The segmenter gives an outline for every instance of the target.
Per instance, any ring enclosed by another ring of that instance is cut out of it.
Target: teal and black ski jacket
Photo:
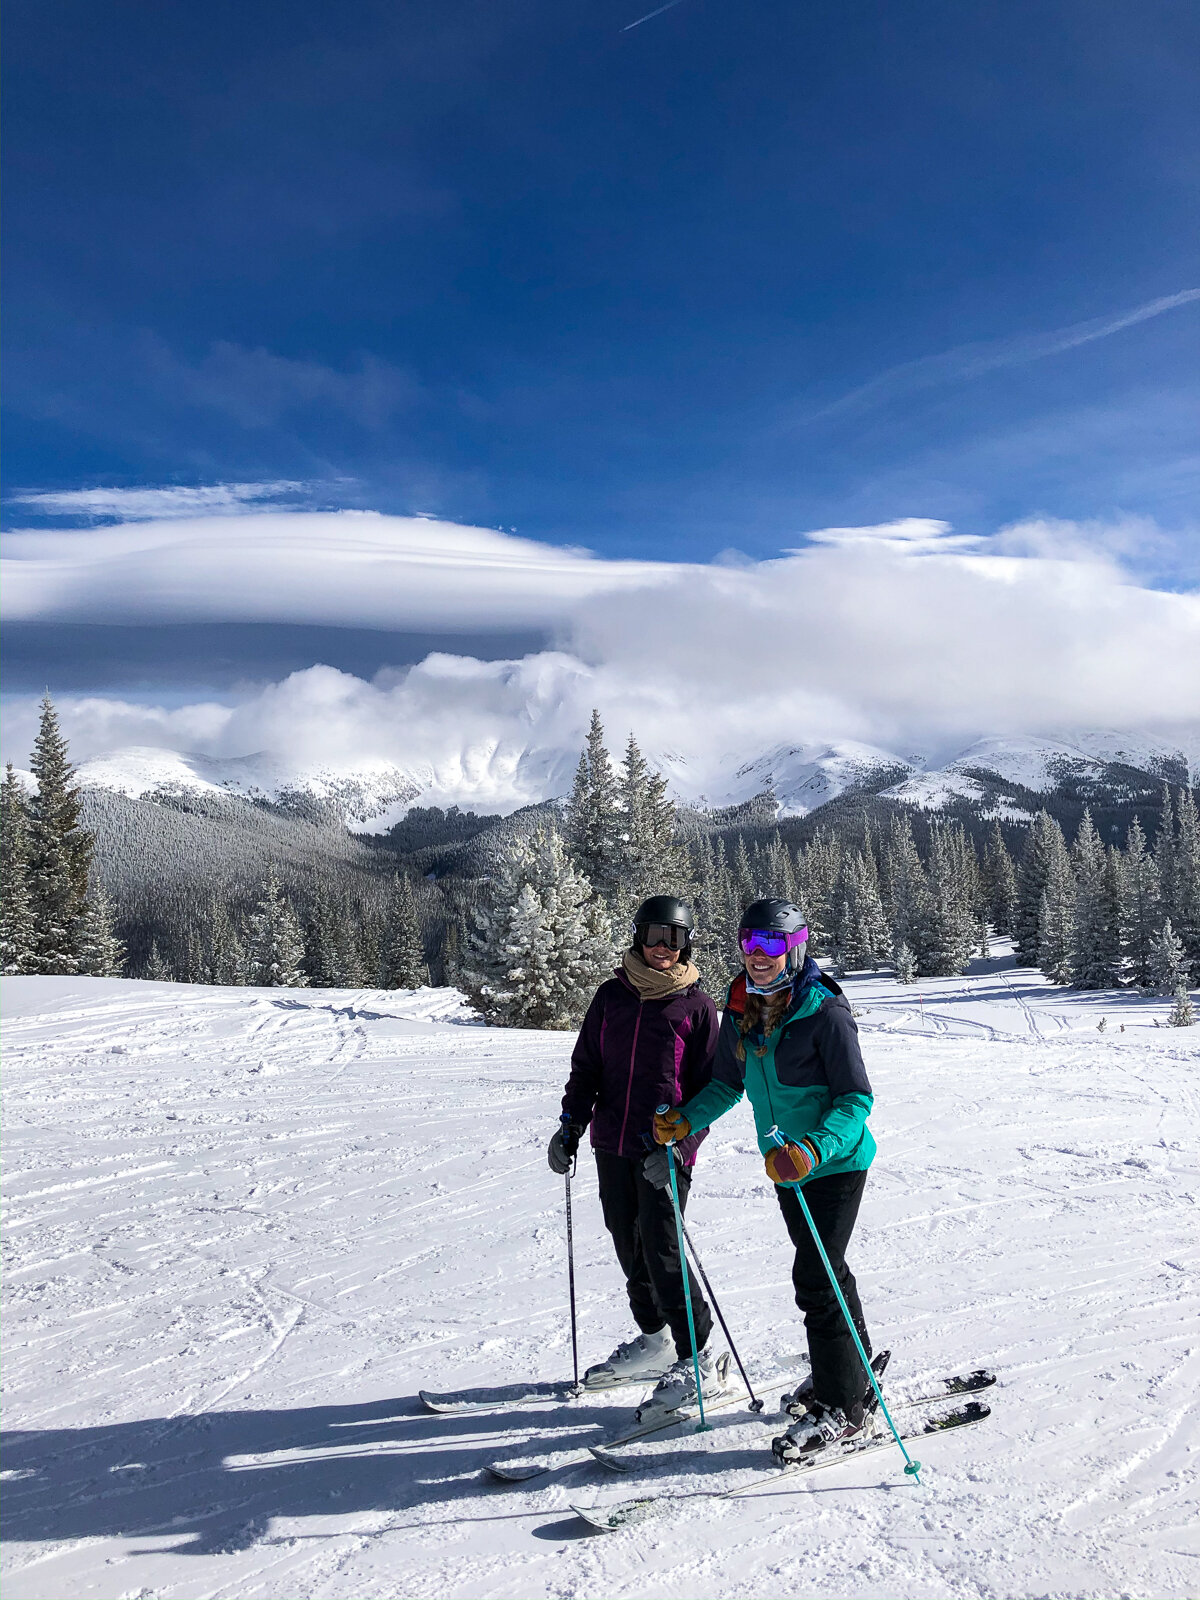
[[[807,1180],[869,1167],[877,1148],[866,1121],[873,1103],[873,1094],[859,1048],[857,1028],[849,1005],[837,984],[808,959],[795,985],[782,1022],[768,1037],[753,1029],[743,1037],[740,1027],[746,1003],[746,978],[741,973],[730,986],[718,1039],[712,1080],[680,1108],[695,1132],[704,1129],[748,1095],[752,1107],[760,1149],[765,1156],[774,1146],[767,1133],[776,1125],[792,1143],[806,1140],[818,1150],[821,1160]]]

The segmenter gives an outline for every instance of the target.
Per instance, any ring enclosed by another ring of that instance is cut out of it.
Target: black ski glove
[[[645,1157],[642,1164],[642,1172],[647,1182],[656,1188],[665,1189],[670,1186],[670,1162],[681,1159],[673,1146],[661,1145]]]
[[[551,1170],[557,1174],[564,1175],[569,1171],[584,1130],[582,1126],[564,1117],[560,1127],[553,1136],[548,1147],[548,1163]]]

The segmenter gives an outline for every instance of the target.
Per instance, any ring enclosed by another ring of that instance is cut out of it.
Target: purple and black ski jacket
[[[644,1154],[654,1112],[663,1104],[676,1105],[696,1094],[711,1080],[718,1030],[715,1002],[697,984],[661,1000],[643,1000],[621,969],[597,991],[587,1011],[572,1056],[572,1066],[561,1107],[574,1123],[590,1127],[592,1147],[605,1153],[634,1157]],[[704,1132],[680,1141],[678,1148],[686,1166],[691,1166]]]

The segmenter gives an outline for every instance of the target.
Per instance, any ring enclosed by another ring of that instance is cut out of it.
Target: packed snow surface
[[[656,1441],[626,1478],[592,1464],[507,1489],[480,1475],[487,1460],[596,1440],[629,1416],[630,1392],[489,1413],[437,1416],[422,1411],[416,1391],[570,1376],[562,1186],[544,1163],[572,1039],[478,1027],[451,991],[406,993],[217,989],[102,979],[6,978],[7,1178],[5,1592],[15,1600],[135,1597],[647,1597],[1186,1597],[1200,1592],[1200,1235],[1200,1030],[1155,1029],[1168,1004],[1115,994],[1069,995],[995,960],[974,976],[902,989],[884,977],[849,980],[877,1098],[872,1123],[880,1146],[851,1253],[876,1344],[895,1350],[887,1381],[897,1390],[930,1374],[995,1366],[989,1422],[921,1443],[923,1483],[915,1488],[892,1450],[805,1479],[775,1476],[765,1460],[770,1427],[738,1408],[715,1414],[712,1433]],[[702,1152],[689,1216],[698,1247],[752,1373],[774,1370],[804,1347],[789,1284],[790,1250],[741,1105],[718,1125]],[[582,1357],[593,1362],[631,1329],[585,1153],[574,1185]],[[589,1533],[569,1508],[652,1491],[674,1497],[659,1517],[611,1535]],[[696,1494],[761,1473],[760,1493],[725,1503]]]

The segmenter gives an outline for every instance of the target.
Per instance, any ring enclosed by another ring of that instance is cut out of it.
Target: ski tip
[[[543,1475],[548,1469],[540,1464],[520,1464],[488,1463],[483,1470],[491,1478],[504,1482],[524,1482]]]
[[[605,1533],[617,1532],[626,1527],[639,1523],[655,1513],[657,1502],[652,1499],[641,1499],[610,1506],[587,1506],[571,1505],[571,1510],[592,1528]]]
[[[619,1456],[610,1452],[601,1446],[589,1446],[589,1453],[593,1459],[610,1471],[621,1473],[627,1473],[630,1469],[629,1464]]]

